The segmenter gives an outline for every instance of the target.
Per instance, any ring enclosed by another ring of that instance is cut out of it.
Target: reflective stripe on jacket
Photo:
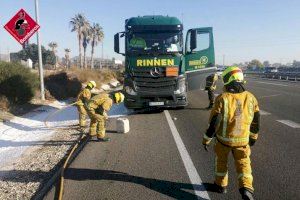
[[[206,84],[205,89],[208,90],[215,90],[216,88],[216,83],[218,79],[218,75],[216,74],[211,74],[213,75],[209,75],[206,79]]]
[[[219,141],[224,144],[232,147],[243,146],[247,145],[249,141],[250,131],[250,126],[254,117],[254,113],[259,111],[258,103],[255,97],[249,91],[245,91],[241,93],[230,93],[226,92],[218,96],[216,99],[215,105],[211,113],[211,118],[216,115],[221,114],[221,118],[220,123],[216,130],[216,136]]]

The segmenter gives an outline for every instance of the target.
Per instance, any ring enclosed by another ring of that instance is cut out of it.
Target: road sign
[[[40,27],[26,12],[25,10],[21,9],[4,27],[22,46]]]

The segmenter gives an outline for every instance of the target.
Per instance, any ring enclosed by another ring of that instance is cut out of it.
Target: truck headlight
[[[135,96],[133,95],[137,95],[137,94],[134,90],[134,89],[129,86],[125,86],[125,92],[130,95]]]
[[[178,88],[175,92],[174,90],[174,94],[181,94],[185,92],[186,90],[186,86],[184,78],[183,80],[180,80],[178,84]]]

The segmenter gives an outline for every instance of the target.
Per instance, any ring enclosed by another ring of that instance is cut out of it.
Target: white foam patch
[[[68,103],[64,102],[60,102],[56,101],[48,106],[43,106],[36,109],[23,116],[19,117],[15,117],[7,122],[0,125],[0,160],[1,166],[8,162],[21,156],[24,151],[28,148],[35,145],[41,145],[51,138],[51,137],[55,131],[53,128],[64,127],[68,127],[68,126],[78,122],[78,118],[77,109],[74,107],[69,107],[65,109],[58,113],[53,118],[49,119],[49,127],[45,127],[44,121],[50,114],[58,110],[58,108],[64,108]]]
[[[125,103],[120,103],[122,104],[114,104],[108,113],[109,118],[115,118],[119,117],[126,116],[132,113],[132,111],[127,109],[124,104]]]

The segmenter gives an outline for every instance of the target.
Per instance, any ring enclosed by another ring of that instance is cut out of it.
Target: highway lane
[[[129,116],[132,131],[125,135],[113,133],[108,134],[113,138],[110,143],[105,143],[90,142],[80,154],[67,172],[66,179],[65,199],[195,199],[194,190],[202,190],[201,184],[212,183],[214,178],[213,173],[214,160],[213,145],[209,148],[209,152],[205,152],[201,144],[202,136],[206,129],[209,112],[204,109],[208,104],[206,91],[197,90],[189,93],[190,104],[186,109],[169,111],[181,139],[202,182],[198,184],[192,184],[167,121],[165,112],[148,114],[141,114]],[[255,80],[249,79],[246,87],[255,94],[259,100],[261,109],[270,113],[262,116],[262,125],[259,140],[252,149],[252,159],[255,193],[256,199],[300,199],[299,176],[299,146],[300,142],[299,129],[293,128],[277,121],[281,119],[291,120],[299,123],[299,89],[298,85],[283,86],[258,82],[270,82],[265,80]],[[224,195],[208,192],[210,199],[240,199],[238,189],[235,170],[232,157],[229,163],[229,182],[228,193]],[[44,198],[53,199],[54,189]],[[112,121],[108,129],[115,129]],[[280,96],[265,97],[276,94]],[[296,101],[291,101],[292,96]],[[289,112],[294,114],[285,114]]]
[[[275,115],[280,119],[288,119],[298,123],[300,123],[300,82],[290,82],[276,81],[261,79],[254,79],[250,78],[246,85],[247,89],[252,92],[256,95],[261,106],[266,111]]]
[[[190,199],[197,199],[193,192],[193,185],[191,184],[177,149],[176,145],[165,117],[163,117],[163,113],[155,113],[153,114],[144,114],[129,116],[131,127],[130,133],[125,134],[107,133],[113,140],[109,143],[91,142],[87,145],[67,171],[66,178],[65,199],[167,199],[171,198],[181,199],[185,198]],[[45,199],[53,199],[53,191]],[[112,121],[110,128],[115,129]]]

